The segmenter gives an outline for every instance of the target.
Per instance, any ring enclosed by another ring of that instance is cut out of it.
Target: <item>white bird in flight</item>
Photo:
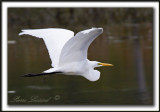
[[[46,29],[30,29],[22,30],[22,32],[18,34],[21,35],[25,34],[29,35],[34,36],[38,38],[42,38],[44,41],[49,53],[50,58],[51,58],[52,63],[51,66],[53,67],[47,70],[42,73],[36,74],[27,74],[23,75],[26,77],[30,77],[44,75],[59,73],[67,75],[83,76],[84,77],[90,81],[97,81],[100,77],[100,73],[99,71],[94,69],[95,67],[106,66],[113,66],[112,64],[97,62],[99,61],[89,61],[87,58],[87,54],[88,48],[95,38],[99,36],[103,31],[103,29],[101,28],[93,28],[78,32],[74,37],[74,32],[66,29],[56,28],[48,28]]]

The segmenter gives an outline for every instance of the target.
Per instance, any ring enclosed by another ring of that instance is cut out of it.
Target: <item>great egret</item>
[[[89,61],[87,58],[87,51],[89,46],[95,38],[99,36],[103,31],[103,29],[101,28],[93,28],[78,32],[74,37],[74,32],[66,29],[56,28],[48,28],[46,29],[30,29],[22,30],[22,32],[18,34],[20,35],[27,34],[38,38],[42,38],[44,41],[49,53],[52,63],[51,66],[54,67],[47,70],[42,73],[38,74],[27,74],[23,76],[28,77],[37,76],[51,74],[60,73],[68,75],[77,75],[82,76],[89,80],[90,81],[95,81],[99,79],[100,77],[100,73],[98,70],[94,70],[95,67],[106,66],[113,66],[112,64],[97,62],[99,61]]]

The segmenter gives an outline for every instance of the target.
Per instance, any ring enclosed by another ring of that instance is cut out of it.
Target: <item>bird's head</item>
[[[105,63],[100,62],[96,61],[90,61],[92,62],[92,66],[93,68],[97,67],[108,66],[113,66],[113,64]]]

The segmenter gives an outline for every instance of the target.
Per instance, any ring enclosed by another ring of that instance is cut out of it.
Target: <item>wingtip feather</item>
[[[20,36],[24,34],[24,32],[20,32],[18,35]]]
[[[25,34],[26,29],[25,31],[24,29],[22,30],[21,31],[18,35],[20,36],[24,34]]]

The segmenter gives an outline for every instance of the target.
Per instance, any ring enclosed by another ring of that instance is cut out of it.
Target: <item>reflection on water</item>
[[[8,91],[8,93],[16,93],[16,91],[12,90],[13,91]]]
[[[16,44],[16,41],[12,40],[8,41],[8,44]]]
[[[45,45],[41,39],[33,38],[29,36],[25,36],[22,38],[14,37],[19,39],[15,41],[9,41],[8,48],[8,104],[50,104],[54,105],[58,104],[62,105],[67,104],[90,104],[121,105],[142,105],[146,104],[150,105],[153,104],[153,68],[152,55],[153,51],[152,47],[152,40],[148,40],[140,39],[142,57],[142,61],[144,66],[145,84],[147,91],[141,93],[138,88],[139,88],[137,76],[136,77],[137,72],[135,68],[133,39],[120,39],[116,40],[106,38],[105,34],[103,34],[94,41],[90,47],[88,53],[88,58],[91,60],[95,60],[103,62],[112,63],[115,67],[102,67],[97,69],[101,72],[101,76],[99,80],[95,82],[91,82],[82,77],[78,76],[69,76],[58,74],[53,75],[49,76],[44,80],[45,76],[39,77],[35,77],[29,78],[20,76],[27,73],[38,73],[43,71],[51,67],[51,62]]]
[[[48,86],[40,86],[30,85],[32,86],[27,86],[27,88],[29,88],[39,90],[50,90],[52,88]]]

